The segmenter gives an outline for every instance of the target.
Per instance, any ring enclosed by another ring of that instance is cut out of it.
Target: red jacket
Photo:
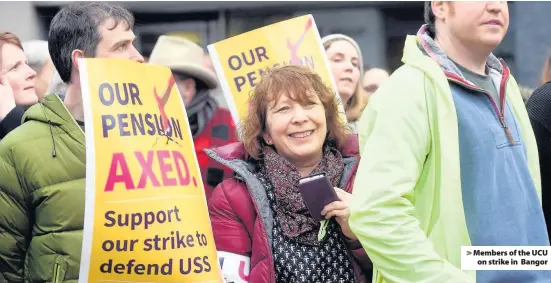
[[[232,168],[237,174],[236,178],[227,179],[216,188],[209,202],[209,209],[215,242],[217,250],[250,257],[249,283],[276,283],[276,278],[271,245],[273,222],[273,215],[263,186],[253,174],[254,165],[248,162],[245,150],[241,143],[234,143],[223,147],[206,151],[212,158]],[[345,168],[342,180],[346,180],[343,189],[348,192],[352,192],[352,186],[356,173],[359,156],[357,136],[350,136],[349,141],[340,151],[345,159]],[[357,278],[362,282],[371,282],[372,263],[358,241],[349,241],[347,245]]]
[[[237,137],[236,128],[230,112],[226,109],[218,107],[218,108],[203,130],[194,139],[194,143],[196,154],[200,169],[207,201],[208,201],[215,187],[224,180],[233,177],[233,172],[230,168],[219,163],[209,158],[208,157],[204,150],[210,148],[217,148],[237,141]]]

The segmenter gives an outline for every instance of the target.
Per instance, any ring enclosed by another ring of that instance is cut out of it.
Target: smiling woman
[[[27,64],[27,60],[20,41],[17,36],[9,32],[0,32],[0,140],[11,131],[20,125],[22,116],[24,111],[21,107],[27,107],[38,102],[38,98],[35,92],[34,86],[36,74]]]
[[[225,254],[225,265],[240,265],[235,262],[229,263],[236,254],[239,259],[249,256],[255,260],[250,262],[249,282],[366,282],[371,275],[371,265],[367,255],[348,226],[348,204],[359,156],[357,136],[349,134],[339,117],[337,101],[334,94],[310,68],[292,65],[270,69],[255,88],[249,102],[249,114],[243,125],[243,144],[234,144],[207,151],[212,158],[235,171],[239,177],[226,180],[215,189],[208,205],[217,249]],[[299,189],[300,178],[321,173],[334,188],[338,200],[326,205],[321,213],[327,221],[323,224],[313,218],[305,204]],[[239,270],[233,270],[234,274],[224,274],[229,277],[238,276]],[[327,265],[336,268],[323,268]]]
[[[265,75],[262,82],[256,87],[254,93],[249,102],[250,106],[258,115],[249,115],[243,127],[244,145],[247,151],[255,158],[260,158],[264,148],[269,147],[273,148],[281,155],[298,167],[304,167],[308,171],[308,164],[316,165],[320,160],[323,147],[326,141],[341,144],[346,141],[347,132],[345,127],[338,118],[338,107],[334,96],[330,89],[319,80],[319,76],[300,67],[287,66]]]

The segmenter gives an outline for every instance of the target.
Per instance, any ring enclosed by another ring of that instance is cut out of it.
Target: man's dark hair
[[[433,36],[436,34],[435,27],[435,16],[432,10],[431,3],[431,1],[425,1],[424,4],[424,19],[425,23],[429,26],[428,30],[431,36]]]
[[[48,46],[51,59],[61,78],[65,83],[69,83],[71,75],[72,63],[71,52],[76,49],[82,50],[86,56],[93,57],[95,56],[97,46],[101,39],[99,26],[109,19],[113,19],[115,24],[108,29],[115,29],[119,23],[127,23],[128,29],[132,29],[134,24],[134,18],[131,12],[123,7],[105,2],[79,2],[65,7],[57,13],[51,22],[49,31]]]

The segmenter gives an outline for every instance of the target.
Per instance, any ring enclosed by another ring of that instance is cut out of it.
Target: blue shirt
[[[533,180],[528,168],[526,150],[515,119],[507,102],[504,107],[506,123],[515,143],[511,143],[487,94],[466,88],[450,82],[458,119],[462,196],[469,235],[473,246],[550,246],[542,209]],[[551,271],[477,271],[477,283],[497,282],[502,283],[536,283],[551,282]]]

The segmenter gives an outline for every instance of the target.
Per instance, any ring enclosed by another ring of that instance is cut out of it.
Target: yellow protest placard
[[[209,45],[208,49],[227,101],[229,108],[236,123],[243,120],[247,115],[249,94],[259,82],[263,73],[270,68],[287,65],[304,65],[313,69],[319,74],[326,85],[332,88],[341,107],[341,117],[345,122],[344,109],[333,78],[315,21],[311,15],[306,15],[270,25]]]
[[[221,282],[221,276],[200,173],[184,106],[169,69],[125,60],[107,59],[88,59],[80,61],[81,80],[85,110],[87,161],[85,217],[80,277],[81,282]]]

